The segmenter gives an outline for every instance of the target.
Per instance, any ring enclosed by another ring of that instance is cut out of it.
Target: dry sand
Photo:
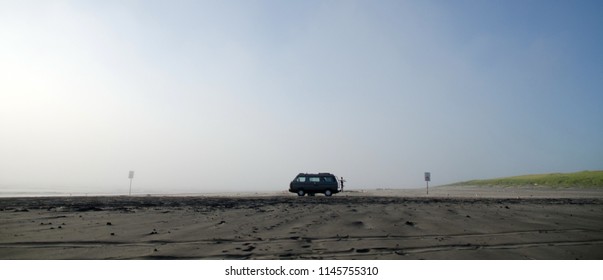
[[[0,259],[603,259],[603,191],[585,189],[509,188],[443,187],[431,189],[428,197],[424,190],[406,190],[350,191],[330,197],[299,197],[284,192],[264,195],[203,196],[187,197],[166,196],[158,197],[73,197],[23,198],[0,198]]]

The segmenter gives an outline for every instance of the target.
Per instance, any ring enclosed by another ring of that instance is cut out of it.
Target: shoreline
[[[392,188],[358,189],[350,189],[336,194],[333,196],[383,196],[406,197],[482,197],[552,197],[598,197],[603,198],[603,188],[575,187],[520,186],[452,186],[447,185],[443,186],[430,187],[428,195],[425,188],[408,188],[404,189]],[[172,193],[135,193],[131,195],[123,193],[80,193],[50,192],[0,192],[0,198],[30,198],[53,197],[59,198],[70,197],[182,197],[257,197],[280,196],[288,196],[295,197],[296,194],[288,192],[288,190],[282,190],[278,191],[265,191],[243,192],[232,191],[224,192],[194,192]]]

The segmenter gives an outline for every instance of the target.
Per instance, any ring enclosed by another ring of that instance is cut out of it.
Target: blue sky
[[[472,179],[537,173],[603,170],[603,22],[601,1],[1,1],[0,14],[0,188],[8,189],[33,187],[59,190],[120,192],[128,187],[127,170],[136,170],[135,187],[139,192],[183,192],[283,190],[298,172],[331,172],[347,178],[350,188],[410,188],[423,186],[423,172],[430,171],[434,185]]]

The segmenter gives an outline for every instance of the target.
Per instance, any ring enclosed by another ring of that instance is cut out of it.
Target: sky
[[[300,172],[330,172],[346,178],[348,188],[424,188],[423,172],[431,172],[432,186],[467,180],[539,173],[603,170],[603,3],[599,1],[457,1],[10,1],[0,0],[0,190],[42,189],[59,191],[128,193],[128,170],[134,170],[133,193],[242,192],[287,190],[289,182]]]

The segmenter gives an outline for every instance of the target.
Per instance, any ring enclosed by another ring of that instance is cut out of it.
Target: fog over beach
[[[133,2],[101,1],[1,1],[0,6],[0,189],[32,188],[50,192],[117,193],[128,190],[127,171],[135,170],[134,190],[143,193],[178,193],[282,191],[299,172],[330,172],[348,179],[349,188],[418,188],[423,186],[423,172],[433,172],[432,185],[442,185],[466,180],[528,174],[603,169],[602,105],[603,32],[599,1],[558,2],[540,1],[471,2],[463,1],[299,1],[231,1]]]
[[[439,1],[275,1],[61,1],[0,1],[0,259],[270,259],[547,259],[562,260],[603,259],[603,51],[603,1]],[[292,181],[315,189],[293,189]]]

